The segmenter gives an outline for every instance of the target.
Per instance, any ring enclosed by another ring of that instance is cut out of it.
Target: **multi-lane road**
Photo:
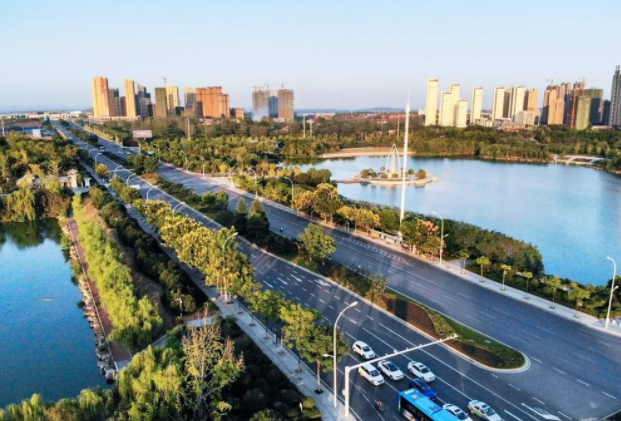
[[[621,339],[584,326],[481,287],[406,255],[335,229],[333,233],[337,241],[337,251],[332,258],[354,269],[361,267],[388,278],[390,287],[523,352],[531,363],[526,370],[510,373],[486,370],[463,359],[444,347],[438,346],[393,359],[404,371],[409,359],[421,360],[437,374],[438,380],[433,384],[442,401],[454,403],[464,408],[469,399],[481,399],[496,407],[505,419],[532,420],[544,419],[532,409],[541,408],[562,419],[602,418],[621,409],[621,388],[617,385],[621,375]],[[250,256],[257,271],[257,280],[269,288],[283,291],[288,297],[321,311],[327,322],[333,323],[339,311],[348,303],[357,298],[347,291],[319,277],[243,243],[241,249]],[[348,313],[340,328],[350,340],[360,339],[370,344],[378,355],[430,340],[396,318],[362,302]],[[352,407],[362,420],[382,416],[374,411],[370,402],[378,398],[388,404],[389,410],[383,415],[383,419],[392,419],[398,390],[407,388],[407,380],[391,382],[375,388],[355,373],[352,377]],[[239,193],[216,180],[203,180],[200,174],[188,173],[167,164],[160,169],[161,176],[195,190],[200,194],[210,191],[225,190],[231,198],[230,208],[235,208]],[[309,222],[278,205],[264,201],[273,230],[282,228],[285,235],[297,237]],[[101,139],[100,143],[111,153],[124,157],[128,150]],[[185,209],[188,214],[213,228],[215,224],[193,210]],[[154,189],[149,197],[177,203],[174,199]],[[344,366],[356,364],[357,359],[351,354],[338,365],[341,372]],[[100,155],[97,159],[113,169],[118,165]],[[323,379],[330,387],[332,375],[325,375]],[[74,141],[84,147],[88,147],[72,135]],[[127,177],[127,173],[118,171],[117,175]],[[339,390],[344,389],[340,375]]]

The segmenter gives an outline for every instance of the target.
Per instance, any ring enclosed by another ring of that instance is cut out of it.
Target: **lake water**
[[[587,168],[559,165],[539,165],[512,163],[501,163],[461,159],[437,159],[409,158],[407,168],[424,169],[431,176],[439,177],[440,181],[421,188],[407,187],[406,209],[426,214],[436,211],[445,218],[463,221],[501,232],[536,245],[544,256],[545,271],[585,283],[604,284],[612,277],[612,264],[604,258],[611,256],[621,267],[621,177]],[[400,207],[401,188],[353,184],[339,184],[339,191],[344,197]],[[331,169],[333,179],[344,180],[366,168],[378,169],[386,164],[386,158],[376,157],[328,160],[312,165],[300,165],[305,170],[312,166]]]
[[[24,223],[0,224],[0,335],[2,342],[0,349],[0,407],[28,398],[34,393],[41,393],[47,401],[77,396],[82,389],[105,384],[103,378],[98,372],[92,331],[77,304],[82,298],[79,288],[71,282],[72,272],[64,256],[59,243],[60,230],[56,221],[47,221],[39,223]]]

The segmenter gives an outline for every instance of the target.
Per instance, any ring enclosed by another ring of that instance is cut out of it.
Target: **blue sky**
[[[230,95],[231,106],[249,107],[253,85],[288,83],[287,87],[295,90],[295,108],[327,107],[346,109],[379,106],[403,106],[409,90],[413,109],[424,107],[427,78],[439,78],[442,90],[452,82],[461,84],[461,97],[470,99],[472,86],[484,86],[484,106],[491,106],[493,85],[521,84],[542,90],[550,79],[572,82],[585,76],[588,86],[602,87],[608,97],[615,65],[621,64],[619,17],[621,10],[620,0],[523,0],[519,2],[504,0],[328,0],[229,0],[225,1],[191,0],[166,1],[162,0],[1,0],[0,5],[0,37],[2,48],[0,63],[0,110],[90,107],[90,85],[94,75],[108,76],[111,87],[122,87],[125,77],[147,86],[150,91],[163,84],[160,75],[168,76],[168,84],[186,87],[221,85]]]

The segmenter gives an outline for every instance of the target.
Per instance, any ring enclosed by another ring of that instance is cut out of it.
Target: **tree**
[[[281,415],[275,411],[271,409],[268,409],[255,413],[249,421],[283,421],[283,419]]]
[[[110,174],[110,172],[107,166],[101,163],[98,163],[95,167],[95,173],[101,178],[108,178]]]
[[[285,298],[281,292],[270,290],[260,293],[257,305],[255,309],[258,312],[262,315],[263,322],[265,326],[265,339],[268,338],[267,320],[270,319],[276,321],[280,315],[280,309],[285,303]]]
[[[503,273],[503,279],[502,283],[503,283],[502,289],[504,292],[505,288],[505,278],[506,274],[512,270],[512,268],[510,265],[502,264],[501,264],[500,268],[502,269]]]
[[[317,391],[321,391],[320,373],[323,367],[323,372],[329,372],[334,370],[334,364],[333,357],[325,357],[326,354],[333,355],[334,349],[334,330],[333,326],[323,324],[315,325],[308,329],[298,345],[298,350],[304,359],[317,363]],[[347,355],[349,351],[349,344],[340,332],[337,332],[337,361],[340,361],[342,355]]]
[[[320,313],[312,308],[306,309],[301,305],[294,302],[288,301],[285,305],[281,307],[280,318],[286,324],[283,328],[283,338],[286,343],[291,346],[295,346],[301,354],[303,352],[301,347],[303,338],[307,335],[309,330],[315,326],[315,322],[321,317]],[[302,360],[298,357],[298,371]]]
[[[581,288],[576,282],[570,282],[569,298],[575,301],[576,307],[575,317],[578,317],[578,308],[582,306],[584,300],[588,299],[591,294],[589,290]]]
[[[556,276],[551,276],[553,277],[548,277],[545,283],[544,292],[544,293],[549,294],[551,294],[553,299],[553,304],[549,307],[554,308],[555,306],[555,296],[558,290],[562,285],[562,283],[560,277]]]
[[[257,198],[253,203],[249,215],[246,226],[246,230],[248,235],[253,238],[259,238],[268,234],[269,232],[269,221],[265,210],[260,200]]]
[[[237,379],[244,369],[244,362],[243,357],[236,357],[234,349],[234,345],[232,339],[222,339],[220,324],[215,322],[211,324],[205,324],[199,327],[189,327],[186,337],[183,342],[183,351],[185,358],[185,370],[188,381],[187,401],[193,413],[193,419],[197,420],[214,419],[218,420],[223,418],[232,408],[231,404],[222,399],[222,391]]]
[[[474,261],[480,266],[481,273],[480,271],[480,278],[481,276],[480,282],[484,282],[483,275],[483,269],[491,264],[491,263],[490,259],[485,256],[481,256]]]
[[[426,178],[427,176],[426,171],[422,169],[420,169],[416,174],[416,179],[421,180]]]
[[[246,233],[247,223],[247,218],[248,212],[247,208],[246,203],[243,197],[240,197],[237,203],[235,215],[233,225],[235,229],[240,235],[244,235]]]
[[[329,256],[336,251],[336,243],[333,237],[325,233],[322,227],[316,224],[311,223],[299,237],[308,255],[312,258],[323,262]]]
[[[469,257],[470,257],[470,253],[465,249],[461,249],[457,254],[460,260],[462,260],[462,274],[466,273],[465,272],[466,262]]]
[[[522,275],[526,280],[526,294],[527,294],[525,298],[528,299],[528,295],[529,283],[530,279],[533,277],[533,273],[531,272],[523,272]]]

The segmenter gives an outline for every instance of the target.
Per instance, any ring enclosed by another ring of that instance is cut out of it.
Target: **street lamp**
[[[177,207],[182,206],[180,205],[184,205],[187,203],[185,202],[181,202],[179,203],[173,207],[172,212],[174,213]]]
[[[206,178],[205,177],[205,159],[201,155],[197,155],[202,161],[202,179]]]
[[[287,180],[291,183],[291,202],[293,205],[294,195],[294,185],[293,181],[290,178],[286,177],[282,177]]]
[[[442,259],[443,243],[442,245],[444,238],[444,221],[442,217],[439,213],[435,212],[432,212],[432,214],[436,215],[441,219],[441,223],[440,246],[439,254],[440,258],[439,263],[440,267],[442,264]]]
[[[179,151],[184,154],[185,158],[185,167],[187,168],[185,168],[187,171],[188,163],[188,157],[186,153],[182,150]]]
[[[324,185],[319,189],[317,190],[319,191],[323,189],[329,190],[330,198],[333,199],[333,195],[336,191],[337,190],[332,190],[328,188],[328,187]],[[333,216],[331,211],[330,213],[330,223],[332,226],[333,222]]]
[[[616,276],[616,262],[610,257],[605,257],[612,262],[613,266],[613,276],[611,285],[611,289],[609,302],[606,320],[605,324],[605,328],[607,331],[609,322],[612,300],[614,291],[619,287],[614,287]]]
[[[180,305],[180,318],[182,318],[182,307],[183,301],[181,297],[178,298]]]
[[[120,169],[125,170],[123,166],[120,165],[116,167],[113,172],[113,177],[117,176],[116,175],[116,171]]]
[[[95,163],[96,166],[97,164],[97,157],[103,153],[100,152],[96,154],[94,159]]]
[[[224,242],[222,246],[222,251],[223,259],[224,259],[224,253],[225,247],[227,243],[230,239],[235,238],[238,234],[239,233],[235,232],[227,238]],[[228,292],[229,291],[225,290],[225,300],[228,301]],[[226,267],[226,261],[227,260],[223,260],[223,262],[225,265]],[[222,286],[224,290],[224,282]]]
[[[146,200],[148,201],[149,199],[149,195],[150,191],[154,189],[155,188],[157,188],[157,186],[152,186],[152,187],[148,189],[146,196]]]
[[[340,318],[347,310],[357,305],[359,301],[355,301],[342,310],[339,314],[335,322],[333,332],[333,365],[334,365],[333,370],[334,371],[333,378],[334,402],[334,407],[337,407],[338,398],[337,379],[337,343],[336,339],[337,325]]]
[[[129,186],[129,181],[131,177],[132,177],[136,175],[132,173],[127,177],[126,182],[127,186]]]

